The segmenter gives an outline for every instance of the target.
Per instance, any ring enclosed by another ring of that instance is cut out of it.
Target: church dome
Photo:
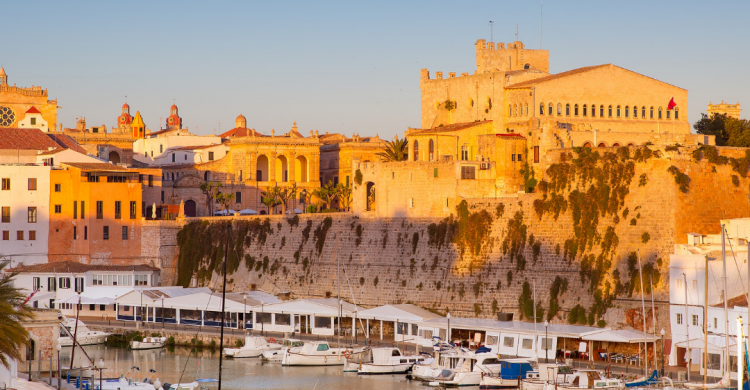
[[[128,108],[126,109],[129,109],[129,105],[126,103],[124,104],[123,104],[122,108],[124,109]]]
[[[241,113],[236,119],[235,123],[235,127],[238,128],[246,128],[246,119]]]
[[[176,110],[177,108],[176,104],[174,104],[171,106],[171,110]]]

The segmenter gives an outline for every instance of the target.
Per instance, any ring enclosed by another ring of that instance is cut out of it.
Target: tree
[[[345,185],[340,183],[336,189],[338,198],[341,200],[341,203],[344,208],[344,211],[348,211],[351,205],[352,197],[352,189],[350,185]]]
[[[288,202],[296,198],[297,191],[296,182],[291,186],[282,188],[277,191],[277,196],[279,200],[282,207],[282,214],[286,216],[287,206]]]
[[[750,147],[750,122],[744,119],[740,120],[730,117],[725,114],[715,114],[709,116],[703,113],[700,120],[696,122],[693,126],[698,134],[711,135],[715,135],[715,142],[717,146]]]
[[[407,142],[406,138],[402,139],[397,138],[392,141],[388,141],[384,147],[382,152],[378,152],[376,155],[381,158],[382,161],[387,162],[393,162],[406,161],[408,158],[408,151]]]
[[[227,215],[230,205],[231,205],[231,201],[235,199],[235,195],[230,193],[228,194],[223,193],[219,191],[215,196],[216,201],[221,205],[222,209],[224,215]]]
[[[261,202],[266,205],[268,210],[268,214],[273,214],[273,208],[280,204],[278,195],[279,189],[276,184],[273,188],[269,188],[261,193]]]
[[[313,195],[318,198],[323,205],[324,205],[323,209],[328,209],[330,205],[336,197],[336,190],[332,182],[329,181],[327,184],[321,187],[314,190]]]
[[[220,186],[221,188],[221,183],[217,182],[205,182],[200,185],[200,188],[205,195],[207,196],[206,201],[207,208],[209,211],[209,215],[213,216],[214,211],[213,208],[215,196],[219,191]]]
[[[7,368],[10,368],[10,360],[21,360],[23,357],[21,353],[22,347],[28,343],[29,336],[28,332],[20,322],[24,320],[29,320],[34,317],[33,313],[28,306],[23,305],[26,298],[22,291],[18,288],[14,287],[13,280],[17,275],[17,273],[11,273],[0,276],[0,363]],[[0,263],[0,275],[8,262]]]

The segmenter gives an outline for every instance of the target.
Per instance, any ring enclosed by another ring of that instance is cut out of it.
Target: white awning
[[[586,333],[581,336],[581,340],[594,341],[619,342],[622,343],[635,343],[650,342],[659,338],[651,334],[636,330],[628,330],[624,329],[618,330],[602,329]]]

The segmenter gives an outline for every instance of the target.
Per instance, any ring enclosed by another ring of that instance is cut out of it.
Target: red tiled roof
[[[27,265],[22,265],[15,268],[6,269],[5,272],[38,273],[84,273],[88,271],[118,271],[122,272],[127,271],[159,271],[159,269],[145,264],[131,265],[92,265],[79,263],[71,261],[55,262],[41,264]]]
[[[223,138],[236,137],[245,137],[254,135],[258,137],[263,137],[266,136],[252,129],[237,127],[226,132],[220,135],[222,139]]]
[[[742,307],[747,307],[748,303],[746,295],[743,294],[729,299],[727,302],[727,306],[730,308],[737,306]],[[714,307],[722,307],[724,306],[723,301],[722,303],[711,305]]]
[[[193,150],[204,149],[223,145],[221,144],[209,144],[211,145],[192,146],[188,146],[170,149],[171,150]]]
[[[415,131],[409,134],[411,135],[422,134],[436,132],[450,132],[462,130],[492,122],[490,119],[485,121],[481,121],[464,123],[459,123],[448,125],[438,127],[429,129],[411,129]]]
[[[41,112],[33,106],[28,110],[25,112],[28,114],[41,114]]]
[[[608,66],[613,64],[604,64],[593,66],[583,67],[564,72],[559,73],[518,83],[509,85],[505,88],[518,88],[532,86],[536,85],[540,83],[549,81],[569,76],[586,72]]]
[[[525,139],[525,137],[519,134],[511,133],[509,134],[495,134],[496,136],[501,137],[507,137],[514,138],[518,137],[519,138]]]
[[[0,128],[0,149],[40,150],[46,151],[50,148],[59,148],[58,144],[48,137],[40,130],[36,128]]]
[[[46,135],[53,140],[59,145],[63,148],[67,148],[82,154],[87,154],[87,151],[71,137],[67,135],[63,134],[57,134],[47,133]]]
[[[128,171],[128,169],[113,164],[107,163],[86,163],[69,162],[61,164],[63,165],[71,166],[79,169],[83,171]]]

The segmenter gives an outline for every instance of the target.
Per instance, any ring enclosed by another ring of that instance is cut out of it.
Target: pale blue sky
[[[295,119],[304,135],[313,130],[388,137],[420,125],[419,70],[469,72],[475,69],[474,43],[478,38],[490,39],[489,19],[494,21],[494,41],[513,42],[518,22],[520,39],[530,48],[540,47],[540,1],[397,1],[350,2],[150,1],[4,1],[1,31],[5,39],[0,60],[12,82],[21,86],[42,85],[60,102],[59,121],[72,128],[77,117],[86,116],[89,125],[114,125],[126,96],[133,112],[140,110],[148,126],[155,131],[175,98],[186,126],[201,135],[231,129],[239,112],[247,117],[248,125],[268,135],[273,127],[278,133],[288,131]],[[555,73],[587,65],[612,63],[689,90],[689,121],[697,120],[709,101],[743,102],[746,116],[750,106],[750,29],[746,23],[750,12],[750,1],[548,1],[544,2],[543,48],[550,50],[550,72]]]

